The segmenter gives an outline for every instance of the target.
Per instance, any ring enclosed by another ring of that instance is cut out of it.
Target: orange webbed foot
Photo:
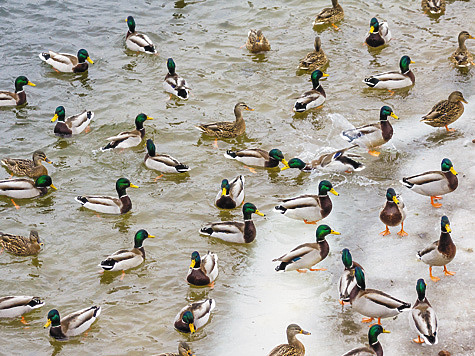
[[[300,273],[305,273],[308,271],[306,270],[297,269],[296,271]]]
[[[215,282],[214,281],[209,284],[207,285],[212,289],[213,289],[215,285]]]
[[[339,31],[340,30],[338,26],[337,26],[333,23],[331,23],[331,25],[335,30]]]
[[[419,337],[421,336],[416,337],[418,338],[413,339],[413,342],[420,344],[423,344],[424,342],[424,340]]]
[[[439,208],[443,205],[440,203],[435,202],[435,200],[439,200],[439,198],[437,197],[431,196],[431,205],[436,208]]]
[[[155,182],[160,178],[163,177],[163,174],[162,174],[158,176],[154,179],[154,183]]]
[[[408,236],[408,233],[403,230],[403,224],[404,224],[402,221],[401,226],[401,230],[396,234],[400,236],[402,236],[400,237]]]
[[[257,173],[255,169],[251,167],[244,165],[245,169],[246,168],[252,173],[256,174]]]
[[[432,275],[432,267],[429,268],[430,276],[431,280],[434,282],[436,282],[440,281],[440,278]]]
[[[312,268],[309,268],[310,271],[325,271],[328,269],[324,268],[314,268],[316,269]]]
[[[22,315],[20,322],[25,325],[29,325],[28,324],[23,316]]]
[[[368,153],[373,156],[376,157],[377,157],[381,154],[380,153],[379,151],[372,150],[368,150]]]
[[[388,89],[388,91],[390,94],[390,96],[393,96],[395,92],[392,90]]]
[[[452,276],[456,274],[456,272],[448,271],[445,265],[444,267],[444,273],[447,277],[448,275]]]
[[[450,128],[448,128],[448,125],[445,125],[445,127],[448,132],[453,132],[457,130]]]
[[[378,234],[381,234],[379,235],[386,236],[390,234],[390,230],[389,230],[388,226],[386,226],[386,229]]]
[[[317,224],[317,221],[309,221],[305,219],[304,220],[305,224]]]
[[[369,323],[373,321],[375,319],[373,318],[363,318],[361,322],[364,323]]]
[[[11,201],[14,206],[17,210],[20,209],[20,206],[16,204],[14,200],[12,198]]]

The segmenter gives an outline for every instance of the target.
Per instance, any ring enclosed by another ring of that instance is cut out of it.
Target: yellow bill
[[[341,235],[341,233],[333,230],[331,230],[330,234]]]
[[[52,184],[51,183],[50,187],[56,190],[58,189]]]
[[[458,174],[452,166],[450,169],[450,172],[454,174],[455,175],[457,175]]]
[[[52,117],[51,122],[53,122],[57,120],[58,119],[58,115],[56,113],[53,118]]]
[[[337,193],[332,187],[330,191],[330,192],[337,196],[339,195],[338,191]]]
[[[44,329],[45,328],[49,327],[52,321],[49,319],[48,319],[47,323],[44,325]]]
[[[392,198],[394,202],[394,203],[398,204],[399,202],[399,201],[396,196],[393,196]]]
[[[255,213],[260,216],[265,216],[265,214],[264,214],[258,210],[256,209]]]
[[[446,224],[445,229],[446,227],[446,231],[450,233],[451,231],[450,225],[448,224]]]
[[[400,119],[399,118],[396,114],[393,113],[395,112],[391,112],[390,116],[396,119]]]
[[[87,57],[86,59],[89,63],[93,64],[94,63],[90,57]]]
[[[139,188],[139,187],[133,184],[130,184],[130,187],[133,188]]]
[[[30,81],[28,81],[27,85],[35,87],[33,86],[36,86],[36,84],[35,84]]]

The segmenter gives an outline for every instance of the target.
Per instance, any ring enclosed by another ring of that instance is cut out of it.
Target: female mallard
[[[405,236],[409,235],[403,230],[403,225],[406,215],[405,206],[401,198],[397,196],[395,190],[392,188],[388,188],[386,194],[387,200],[383,207],[380,211],[380,219],[386,226],[386,230],[379,234],[385,236],[390,234],[389,226],[396,226],[401,224],[401,230],[396,234],[400,236]]]
[[[319,225],[316,231],[316,243],[307,243],[299,245],[288,253],[280,257],[273,260],[273,262],[280,261],[281,263],[274,269],[277,271],[281,270],[286,271],[291,271],[295,270],[304,273],[307,269],[311,271],[327,270],[325,268],[317,269],[312,268],[312,267],[326,258],[329,252],[329,245],[325,238],[327,235],[331,234],[340,235],[340,233],[333,230],[327,225]]]
[[[189,345],[185,342],[181,341],[178,346],[178,354],[176,353],[163,353],[156,356],[194,356]]]
[[[17,106],[25,104],[27,102],[26,98],[26,94],[23,88],[25,85],[36,86],[35,84],[31,82],[24,76],[18,76],[15,81],[15,92],[4,91],[0,91],[0,106]]]
[[[0,297],[0,318],[14,318],[19,317],[28,312],[34,309],[42,307],[44,303],[39,297],[29,296],[6,296],[4,297]]]
[[[263,34],[261,30],[250,29],[248,33],[248,36],[245,47],[252,53],[255,53],[265,51],[269,51],[270,49],[270,44],[266,37]]]
[[[369,33],[365,41],[368,46],[373,47],[378,47],[387,44],[391,39],[391,33],[388,26],[387,22],[379,22],[376,18],[372,18],[370,22],[370,28]]]
[[[321,47],[321,40],[319,36],[315,37],[314,45],[315,51],[309,52],[300,62],[298,68],[302,70],[309,70],[313,71],[321,68],[328,63],[328,59]]]
[[[48,173],[47,169],[42,164],[42,162],[46,162],[52,164],[53,162],[49,160],[46,156],[44,152],[40,151],[35,151],[33,154],[32,160],[26,159],[19,159],[5,158],[1,160],[1,164],[7,168],[12,174],[20,176],[27,176],[33,178],[37,178],[43,175],[47,175]]]
[[[332,0],[332,8],[325,8],[317,15],[313,25],[314,26],[325,24],[331,24],[336,30],[340,29],[334,23],[341,21],[344,17],[344,13],[343,9],[337,0]]]
[[[136,24],[134,19],[132,16],[128,16],[126,20],[125,20],[128,26],[128,31],[126,35],[126,45],[129,50],[151,54],[156,54],[157,52],[154,45],[148,36],[144,34],[135,31]]]
[[[448,125],[454,122],[463,114],[464,110],[464,105],[461,103],[468,103],[465,99],[460,91],[453,91],[449,96],[447,100],[443,100],[438,102],[431,110],[428,114],[423,117],[421,121],[431,126],[436,127],[445,127],[447,131],[455,131],[455,129],[449,129]]]
[[[450,223],[447,216],[443,216],[441,219],[441,234],[439,240],[434,242],[433,243],[417,253],[417,257],[429,266],[430,277],[435,283],[441,279],[432,275],[432,266],[444,266],[444,275],[455,275],[455,272],[447,271],[446,265],[454,259],[456,252],[456,247],[451,238],[450,231],[451,233]]]
[[[421,4],[423,11],[427,13],[439,15],[444,13],[445,11],[446,5],[446,1],[444,0],[422,0]]]
[[[475,65],[473,61],[473,56],[467,48],[464,42],[468,39],[475,39],[475,37],[471,36],[467,31],[461,31],[458,36],[458,43],[459,45],[455,52],[451,55],[450,60],[458,67],[468,67],[471,65]]]
[[[318,107],[324,103],[326,99],[326,94],[323,88],[319,82],[319,79],[323,77],[328,77],[329,75],[324,73],[320,70],[316,70],[311,73],[312,89],[303,93],[297,100],[294,105],[293,110],[295,112],[303,112],[310,109]]]
[[[36,255],[40,252],[43,242],[41,242],[37,231],[31,229],[29,237],[25,237],[20,235],[14,235],[0,232],[0,246],[7,251],[13,254],[23,256]]]
[[[55,309],[50,310],[47,316],[47,323],[43,326],[46,328],[51,325],[49,334],[56,339],[64,339],[81,334],[90,328],[90,327],[99,316],[101,312],[101,307],[93,306],[72,313],[61,319],[58,311]]]
[[[142,124],[147,120],[153,120],[153,118],[149,117],[146,114],[142,113],[136,116],[135,125],[136,129],[132,131],[126,132],[122,132],[115,136],[107,138],[108,141],[112,141],[102,148],[102,152],[109,149],[126,148],[135,147],[141,143],[145,134],[145,129]]]
[[[380,152],[375,149],[388,142],[393,137],[393,129],[388,119],[388,115],[398,120],[399,118],[394,114],[393,109],[387,106],[383,106],[380,110],[380,122],[366,125],[352,129],[346,130],[341,133],[341,137],[350,143],[353,143],[361,147],[368,149],[368,153],[373,156],[379,156]]]
[[[169,93],[172,95],[174,95],[184,100],[188,99],[189,95],[189,91],[190,89],[185,79],[179,76],[175,71],[176,65],[172,58],[168,58],[167,63],[168,72],[164,80],[163,85],[164,90]]]
[[[84,72],[88,70],[88,62],[92,64],[94,63],[90,58],[88,52],[84,49],[80,49],[78,52],[77,57],[71,54],[63,53],[57,53],[52,51],[40,53],[39,56],[42,60],[52,66],[56,71],[61,72]]]
[[[419,279],[416,285],[416,289],[418,297],[409,315],[409,323],[411,327],[418,335],[417,339],[413,339],[414,342],[419,343],[423,343],[425,342],[429,345],[434,345],[438,343],[437,333],[438,335],[438,323],[436,313],[427,299],[425,295],[426,289],[426,285],[424,279]]]
[[[231,138],[239,136],[244,134],[246,126],[242,114],[243,110],[251,111],[255,110],[246,105],[244,102],[238,102],[234,108],[235,122],[218,122],[200,125],[196,127],[201,131],[211,136],[215,136],[219,138]]]
[[[395,316],[402,312],[403,310],[411,307],[411,304],[397,299],[381,291],[374,289],[366,289],[364,271],[359,267],[355,267],[355,276],[357,284],[357,292],[350,295],[350,301],[352,308],[361,314],[370,318],[363,318],[362,322],[372,322],[374,318],[378,318],[378,324],[381,325],[381,318],[387,318]]]
[[[318,195],[303,195],[293,198],[283,200],[282,205],[275,206],[275,210],[279,211],[286,216],[293,219],[302,220],[307,224],[313,224],[329,215],[332,209],[332,203],[327,193],[330,192],[336,196],[340,195],[333,189],[331,182],[324,180],[319,183],[318,191]]]
[[[16,199],[22,199],[33,198],[39,196],[45,195],[48,191],[47,187],[50,187],[56,190],[57,188],[52,184],[52,180],[50,176],[46,175],[42,175],[34,181],[27,179],[21,178],[17,178],[4,180],[0,180],[0,195],[7,196]]]
[[[355,267],[359,267],[364,271],[363,267],[359,263],[352,261],[352,256],[349,250],[346,247],[342,252],[342,261],[345,267],[345,269],[339,280],[338,288],[339,294],[339,302],[343,305],[350,302],[350,296],[358,292],[358,287],[356,282],[355,273]]]
[[[296,335],[301,334],[310,335],[311,333],[302,329],[301,327],[296,324],[289,324],[286,331],[287,335],[287,339],[288,343],[286,344],[281,344],[273,348],[267,356],[305,356],[305,348],[303,344],[297,339]]]
[[[254,213],[260,216],[266,216],[258,210],[254,204],[250,203],[244,203],[242,210],[244,218],[244,222],[231,221],[210,223],[200,229],[200,234],[216,238],[233,243],[249,243],[255,240],[256,234],[256,229],[252,219],[252,214]]]
[[[144,162],[145,166],[150,169],[159,171],[165,173],[183,173],[189,171],[190,169],[188,166],[181,163],[174,158],[166,154],[156,154],[156,148],[154,143],[152,139],[148,139],[146,143],[147,150],[147,154],[145,155]]]
[[[414,63],[409,56],[403,56],[400,60],[400,72],[392,71],[374,75],[369,77],[365,78],[363,82],[372,88],[384,89],[388,89],[391,93],[393,89],[398,89],[407,87],[412,86],[415,82],[415,77],[413,73],[409,68],[409,64]]]
[[[244,187],[245,179],[243,175],[239,175],[230,182],[226,179],[223,179],[221,185],[221,189],[218,193],[215,199],[215,204],[218,208],[225,209],[233,209],[239,206],[243,203],[244,197]]]
[[[58,121],[55,126],[54,133],[58,136],[69,137],[73,135],[78,134],[87,129],[87,128],[94,116],[94,112],[85,110],[81,113],[73,116],[71,116],[65,119],[65,108],[62,106],[58,106],[55,111],[55,115],[51,120],[52,123],[57,119]]]
[[[278,167],[280,161],[285,165],[283,166],[288,166],[288,162],[286,161],[282,152],[278,149],[273,149],[268,152],[258,148],[243,149],[245,150],[235,151],[227,150],[224,156],[229,159],[234,159],[247,165],[268,168]]]
[[[116,190],[118,194],[119,198],[117,198],[106,196],[78,196],[74,199],[86,208],[95,211],[103,213],[112,214],[124,214],[131,210],[132,206],[132,202],[126,192],[126,189],[130,187],[134,188],[138,188],[138,186],[131,184],[129,180],[125,178],[119,178],[116,182]]]
[[[196,286],[214,286],[214,282],[218,275],[218,258],[217,254],[209,252],[201,258],[200,254],[196,251],[194,251],[191,256],[191,262],[188,273],[186,279],[189,284]]]
[[[192,303],[184,307],[177,315],[174,322],[174,327],[179,331],[185,333],[193,333],[205,325],[208,321],[212,310],[215,308],[216,304],[212,298]]]
[[[365,346],[365,347],[356,348],[347,352],[342,356],[371,356],[369,355],[383,356],[383,350],[381,345],[377,337],[382,333],[389,333],[391,332],[386,330],[380,325],[374,325],[369,328],[368,335],[369,347]]]
[[[403,178],[400,182],[408,188],[421,195],[430,196],[432,207],[439,208],[443,205],[434,201],[442,199],[441,195],[447,194],[454,191],[458,186],[457,172],[455,170],[452,163],[448,158],[444,158],[441,163],[441,171],[430,171],[420,174]]]

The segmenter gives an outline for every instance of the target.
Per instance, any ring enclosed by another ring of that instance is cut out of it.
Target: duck
[[[55,135],[65,137],[70,137],[74,135],[78,134],[86,130],[87,133],[87,128],[94,116],[94,112],[85,110],[79,114],[71,116],[65,119],[65,108],[62,106],[58,106],[52,119],[51,118],[51,122],[58,120],[55,126],[54,131]]]
[[[383,106],[380,110],[380,121],[376,123],[366,125],[343,131],[340,136],[350,143],[353,143],[361,147],[368,149],[369,154],[376,157],[380,155],[380,152],[376,150],[382,145],[388,142],[393,137],[393,129],[391,124],[388,119],[388,115],[396,119],[400,119],[393,111],[391,107],[387,106]]]
[[[162,353],[156,356],[194,356],[194,355],[191,350],[191,348],[186,342],[182,341],[181,341],[178,346],[178,353]]]
[[[40,240],[38,232],[35,230],[31,230],[29,237],[25,237],[20,235],[16,235],[0,232],[0,247],[11,253],[16,255],[25,256],[37,255],[40,251],[42,246],[45,244]]]
[[[245,47],[252,53],[256,53],[264,51],[268,51],[271,49],[270,44],[266,37],[263,34],[261,30],[250,29],[248,33],[248,36]]]
[[[190,170],[189,166],[181,163],[174,158],[166,154],[156,154],[156,147],[152,139],[148,139],[146,142],[147,152],[144,159],[144,163],[147,168],[165,173],[184,173]]]
[[[218,255],[209,251],[204,255],[202,259],[198,251],[194,251],[191,256],[191,262],[186,279],[189,284],[195,286],[209,286],[214,287],[214,282],[218,275]]]
[[[326,94],[323,88],[319,82],[322,77],[328,77],[329,75],[324,73],[320,70],[316,70],[311,73],[312,89],[303,93],[297,100],[294,105],[293,110],[295,112],[303,112],[318,107],[324,103],[326,99]]]
[[[445,12],[446,4],[446,0],[422,0],[421,5],[424,12],[437,15],[443,14]]]
[[[289,324],[286,330],[288,344],[281,344],[273,348],[267,356],[305,356],[305,348],[303,344],[296,338],[296,335],[301,334],[306,335],[310,335],[311,333],[302,329],[299,325],[295,324]]]
[[[266,216],[260,212],[254,204],[248,202],[243,205],[242,211],[244,218],[244,222],[238,221],[229,221],[210,223],[200,229],[199,233],[203,235],[220,239],[227,242],[244,244],[245,243],[251,243],[256,238],[256,229],[252,219],[252,214],[254,213],[260,216]]]
[[[108,196],[78,196],[74,199],[86,208],[97,212],[109,214],[124,214],[131,210],[132,206],[132,202],[126,192],[126,189],[130,187],[133,188],[138,188],[138,186],[134,185],[126,178],[119,178],[116,182],[116,190],[118,194],[119,198],[110,197]]]
[[[444,158],[441,163],[441,171],[429,171],[416,175],[402,178],[401,183],[408,188],[421,195],[430,196],[431,200],[431,205],[436,208],[440,208],[442,204],[435,201],[442,199],[441,195],[447,194],[455,191],[458,186],[457,172],[456,172],[450,159]]]
[[[321,47],[321,40],[319,36],[315,36],[314,45],[315,50],[307,54],[304,58],[300,60],[299,64],[298,69],[303,70],[310,70],[312,71],[323,68],[328,62],[328,59]]]
[[[125,20],[128,26],[128,31],[126,35],[126,47],[130,50],[138,52],[143,52],[149,54],[157,54],[157,52],[154,45],[150,39],[147,35],[135,31],[136,24],[133,16],[128,16],[126,20]]]
[[[223,179],[221,184],[221,188],[217,195],[215,199],[215,204],[218,208],[225,209],[233,209],[239,206],[243,203],[244,199],[244,186],[245,180],[244,176],[240,175],[229,182],[227,179]]]
[[[238,161],[246,165],[267,168],[273,168],[278,166],[281,161],[285,165],[283,166],[288,166],[288,162],[286,161],[282,152],[278,149],[273,149],[269,151],[264,150],[259,148],[248,148],[241,150],[237,151],[227,150],[224,156],[229,159],[233,159]]]
[[[88,62],[92,64],[94,63],[89,56],[88,52],[84,49],[80,49],[77,54],[77,57],[71,54],[63,53],[57,53],[52,51],[44,52],[39,54],[40,59],[52,66],[57,72],[61,72],[74,73],[84,72],[88,70]]]
[[[344,17],[344,13],[343,9],[337,0],[332,0],[332,8],[324,8],[316,17],[312,26],[316,26],[324,24],[331,24],[336,30],[340,29],[334,23],[341,21]]]
[[[334,189],[331,183],[326,180],[324,180],[319,183],[318,190],[318,195],[303,195],[293,198],[283,200],[282,205],[275,206],[275,210],[278,211],[285,216],[293,219],[302,220],[307,224],[315,224],[320,220],[328,216],[332,209],[332,203],[328,195],[328,191],[337,196],[339,195]]]
[[[475,65],[472,53],[466,48],[465,41],[468,39],[475,39],[475,37],[470,35],[467,31],[461,31],[458,36],[458,42],[459,46],[456,50],[450,57],[451,62],[455,64],[455,66],[463,68],[468,67],[471,65]]]
[[[405,206],[400,196],[398,196],[393,188],[388,188],[386,194],[386,198],[387,200],[380,211],[379,215],[380,219],[386,226],[385,231],[381,232],[380,235],[386,236],[390,234],[389,226],[396,226],[401,224],[401,230],[396,234],[402,237],[409,235],[403,230],[403,226],[406,215]]]
[[[15,92],[4,91],[0,91],[0,106],[20,106],[26,104],[27,102],[26,94],[24,90],[24,85],[35,86],[37,85],[28,80],[28,78],[24,76],[18,76],[15,81]]]
[[[364,79],[363,82],[372,88],[387,89],[393,94],[393,89],[399,89],[414,85],[415,81],[415,76],[413,72],[409,69],[409,64],[414,63],[409,56],[406,55],[401,57],[399,65],[400,67],[400,72],[392,71],[379,74],[373,75]]]
[[[48,191],[47,187],[50,187],[56,190],[57,188],[53,185],[51,177],[47,175],[42,175],[34,181],[29,179],[23,178],[16,178],[12,179],[0,180],[0,195],[7,196],[11,198],[18,199],[25,199],[32,198],[45,195]]]
[[[362,266],[356,262],[352,260],[352,256],[348,248],[344,248],[342,251],[342,261],[345,267],[345,269],[339,280],[338,288],[339,296],[339,304],[343,305],[350,302],[350,295],[354,294],[358,292],[358,287],[356,282],[355,271],[355,267],[359,267],[364,271]]]
[[[382,291],[374,289],[366,289],[364,271],[359,267],[355,267],[355,276],[357,284],[357,292],[350,294],[350,302],[354,310],[363,315],[370,318],[363,318],[362,323],[372,322],[375,318],[379,318],[377,324],[381,325],[381,318],[389,318],[397,315],[403,311],[410,308],[411,304],[395,298]]]
[[[5,296],[0,298],[0,318],[16,318],[21,316],[26,313],[30,312],[31,310],[36,309],[41,307],[45,304],[39,297],[31,296]],[[24,318],[22,316],[22,322],[24,322]]]
[[[1,164],[9,171],[14,175],[23,176],[27,176],[31,178],[37,178],[43,175],[48,175],[47,168],[42,165],[42,162],[46,162],[52,164],[53,162],[47,158],[45,152],[37,150],[32,154],[32,160],[27,159],[23,159],[5,158],[1,160]]]
[[[243,102],[238,102],[234,108],[235,122],[230,122],[226,121],[222,122],[217,122],[196,126],[197,129],[208,135],[217,137],[218,138],[231,138],[239,136],[244,134],[246,126],[242,114],[242,110],[255,111]]]
[[[379,47],[389,43],[391,39],[391,33],[388,26],[387,22],[383,21],[379,22],[377,18],[373,17],[370,21],[370,28],[369,33],[365,40],[366,44],[371,47]]]
[[[100,315],[101,311],[101,306],[92,306],[72,313],[61,319],[58,310],[53,309],[48,312],[47,318],[47,322],[44,326],[44,328],[50,327],[49,334],[54,338],[60,340],[79,335],[88,330]]]
[[[425,343],[429,345],[434,345],[438,343],[438,322],[436,314],[426,297],[426,284],[424,279],[418,279],[416,285],[417,299],[413,306],[409,315],[409,323],[411,327],[419,336],[412,341],[420,344]]]
[[[216,303],[214,299],[207,299],[200,301],[189,304],[180,310],[180,312],[176,315],[174,323],[174,327],[179,331],[183,333],[194,333],[208,322],[211,313],[215,307]]]
[[[139,113],[135,119],[135,124],[136,130],[130,131],[122,132],[115,136],[107,138],[106,140],[111,141],[104,147],[100,150],[105,151],[111,149],[115,149],[119,148],[123,149],[137,146],[141,143],[145,135],[145,129],[143,125],[146,120],[153,120],[153,118],[148,116],[143,113]]]
[[[328,234],[340,235],[340,233],[331,229],[328,225],[320,225],[316,230],[316,243],[308,243],[302,244],[296,247],[289,252],[273,260],[273,263],[277,261],[282,262],[274,269],[277,271],[291,271],[295,270],[301,273],[307,272],[307,269],[311,271],[323,271],[327,269],[323,268],[319,269],[312,268],[312,267],[326,258],[329,252],[329,245],[325,238]]]
[[[449,96],[447,100],[440,101],[432,108],[430,112],[421,119],[422,122],[433,127],[445,127],[448,132],[456,130],[454,129],[449,129],[448,125],[454,122],[463,114],[464,110],[464,105],[461,103],[468,103],[465,99],[460,91],[453,91]]]
[[[381,345],[377,337],[382,333],[390,333],[390,331],[386,330],[380,325],[375,324],[369,328],[368,335],[369,347],[366,346],[353,349],[341,356],[368,356],[370,355],[383,356],[383,350]]]
[[[168,72],[165,77],[163,84],[163,87],[165,91],[171,94],[170,97],[173,95],[182,99],[187,100],[189,96],[189,91],[190,89],[185,79],[181,77],[175,72],[176,68],[175,62],[172,58],[168,58],[167,62],[167,66]]]
[[[444,274],[452,276],[456,273],[447,270],[446,265],[452,261],[456,254],[456,247],[450,235],[451,229],[449,220],[447,216],[442,216],[441,221],[441,232],[439,240],[434,242],[422,250],[418,251],[417,256],[420,260],[429,266],[430,279],[435,282],[440,281],[440,278],[432,275],[432,266],[444,266]]]

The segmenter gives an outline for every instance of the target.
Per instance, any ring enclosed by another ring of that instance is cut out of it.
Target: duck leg
[[[304,220],[305,224],[317,224],[317,221],[309,221],[305,219]]]
[[[352,303],[341,301],[343,300],[339,300],[339,304],[342,305],[342,306],[351,304]]]
[[[335,30],[339,31],[340,30],[338,26],[337,26],[333,23],[331,23],[331,25]]]
[[[439,200],[440,197],[433,196],[429,197],[431,198],[431,205],[436,208],[439,208],[443,205],[440,203],[435,202],[435,200]]]
[[[401,230],[396,234],[402,237],[404,236],[408,236],[408,233],[403,230],[403,221],[401,224]]]
[[[440,279],[441,278],[432,275],[432,266],[429,267],[430,276],[431,280],[435,282],[439,281]]]
[[[244,165],[245,169],[246,168],[252,173],[256,174],[257,173],[255,169],[251,167]]]
[[[386,226],[386,230],[381,232],[382,233],[378,233],[381,234],[379,235],[386,236],[390,234],[390,231],[387,225]]]
[[[13,205],[14,205],[17,210],[20,209],[20,206],[16,204],[14,200],[12,198],[11,201]]]
[[[310,271],[325,271],[328,269],[324,268],[314,268],[316,269],[312,268],[309,268]]]
[[[308,270],[296,269],[297,272],[302,273],[306,273],[307,271]]]
[[[209,284],[207,285],[212,289],[213,289],[215,285],[215,282],[214,281]]]
[[[121,282],[124,278],[125,276],[125,272],[123,269],[122,272],[120,280]]]
[[[373,318],[363,318],[361,322],[364,323],[369,323],[373,321],[375,319]]]
[[[213,148],[218,149],[218,140],[216,137],[213,143]]]
[[[424,340],[421,339],[419,335],[418,335],[417,339],[413,339],[414,342],[420,344],[424,343]]]
[[[163,174],[162,174],[158,176],[154,179],[154,183],[155,182],[160,178],[163,177]]]
[[[368,150],[368,153],[373,156],[376,157],[377,157],[381,154],[380,153],[379,151],[372,150]]]
[[[24,316],[21,316],[21,318],[20,322],[25,325],[29,325],[28,324],[25,319]]]
[[[456,274],[456,272],[448,271],[445,265],[444,266],[444,272],[446,276],[448,275],[452,276]]]
[[[445,127],[448,132],[453,132],[457,130],[454,129],[449,129],[447,124],[446,126],[445,124]]]

